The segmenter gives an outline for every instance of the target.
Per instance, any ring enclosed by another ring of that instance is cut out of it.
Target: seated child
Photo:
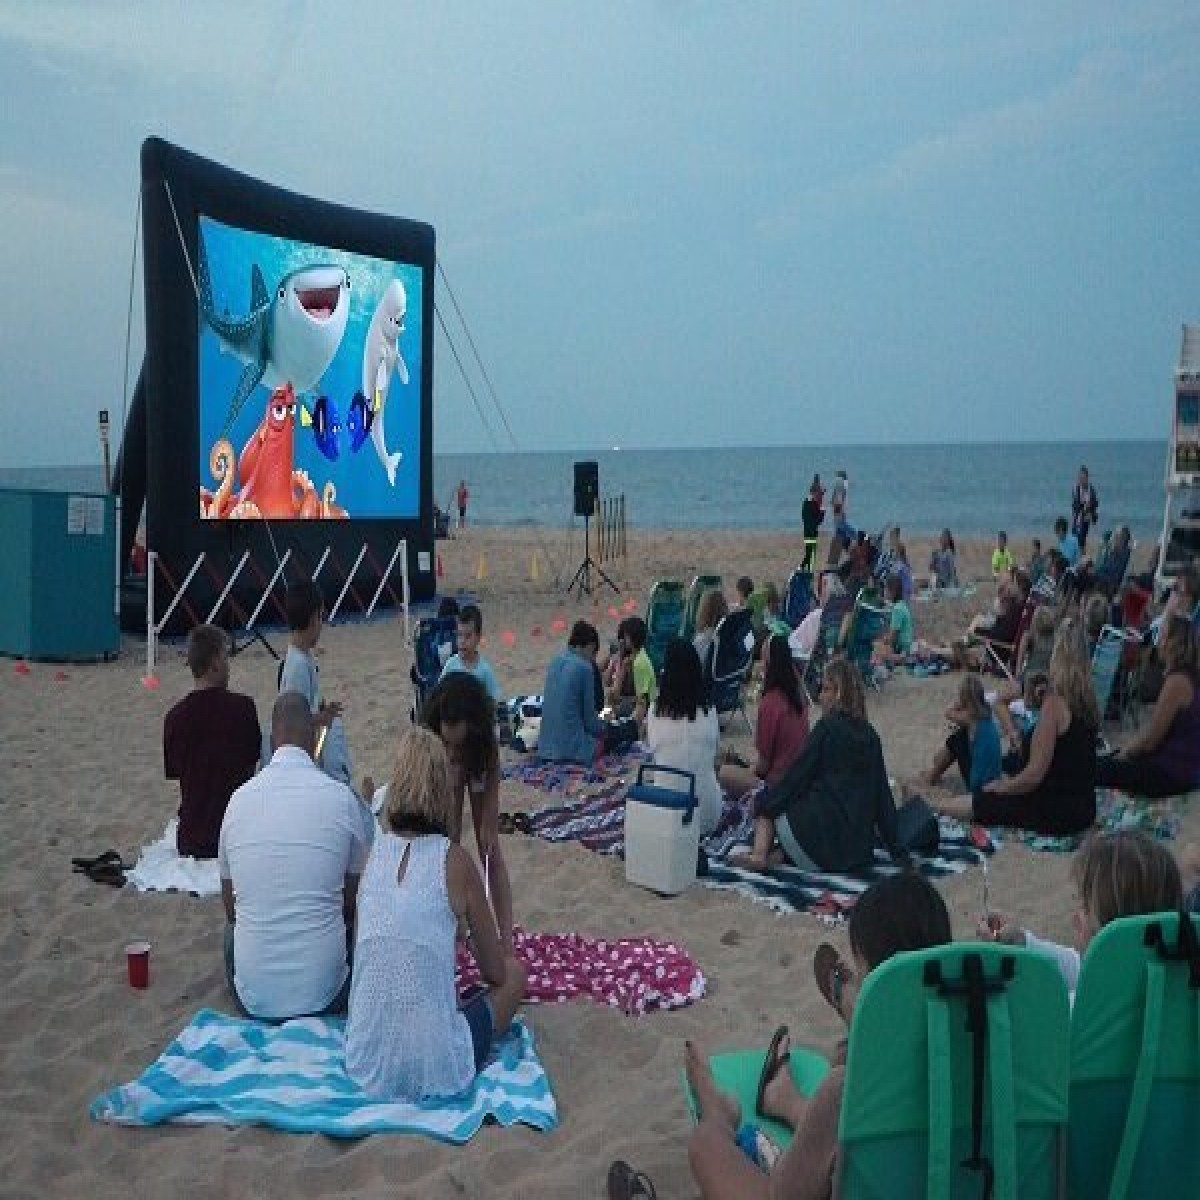
[[[1071,920],[1075,944],[1074,948],[1041,939],[1000,914],[984,914],[977,931],[981,938],[1030,948],[1056,960],[1072,999],[1077,986],[1082,954],[1101,927],[1120,917],[1179,911],[1183,902],[1181,875],[1174,858],[1162,843],[1140,830],[1127,829],[1091,835],[1074,857],[1070,871],[1079,902]]]
[[[782,615],[782,602],[778,588],[774,582],[768,582],[763,589],[765,610],[763,616],[763,623],[765,630],[765,636],[776,635],[787,637],[791,632],[791,627]]]
[[[874,657],[876,662],[891,665],[905,662],[913,648],[914,628],[911,612],[902,595],[902,580],[896,575],[888,575],[885,584],[885,594],[890,607],[889,626],[877,643]]]
[[[194,689],[169,711],[163,725],[164,768],[167,778],[180,780],[180,800],[176,841],[179,855],[207,859],[216,859],[222,821],[232,793],[253,775],[259,763],[262,740],[254,700],[229,689],[229,655],[227,634],[213,625],[201,624],[190,630],[187,642],[187,661],[194,680]]]
[[[1000,735],[985,695],[982,680],[977,674],[969,673],[963,676],[956,702],[945,714],[946,719],[954,725],[954,729],[936,755],[932,766],[922,780],[929,786],[937,786],[950,765],[957,763],[965,786],[973,793],[1001,774],[1002,761]]]
[[[347,1073],[369,1095],[377,1099],[415,1101],[458,1095],[469,1087],[488,1059],[494,1037],[505,1034],[525,993],[526,973],[518,960],[504,952],[480,874],[469,854],[450,837],[457,798],[452,794],[448,757],[438,735],[419,726],[402,734],[382,816],[383,831],[377,836],[358,889],[354,965],[345,1035]],[[472,997],[460,1008],[455,983],[456,933],[461,923],[467,928],[467,943],[489,987]]]
[[[641,617],[626,617],[618,627],[619,661],[614,680],[607,692],[609,703],[617,717],[634,716],[639,728],[643,727],[650,708],[658,693],[657,681],[653,665],[645,648],[647,632],[646,623]]]

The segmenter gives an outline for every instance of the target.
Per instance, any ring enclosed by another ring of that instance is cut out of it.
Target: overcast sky
[[[1200,4],[848,3],[520,2],[473,4],[62,3],[0,0],[0,407],[0,466],[95,461],[97,408],[119,412],[141,140],[154,133],[270,182],[348,205],[426,220],[521,449],[626,446],[1165,437],[1181,322],[1200,321]],[[435,342],[435,450],[492,449],[442,335]],[[140,254],[131,375],[142,354]]]

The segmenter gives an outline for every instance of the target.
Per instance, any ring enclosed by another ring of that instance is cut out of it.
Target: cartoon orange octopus
[[[217,440],[210,453],[209,467],[219,486],[215,493],[205,488],[200,488],[200,516],[207,518],[312,519],[331,516],[348,517],[346,510],[333,503],[336,493],[331,481],[326,483],[323,496],[319,496],[307,472],[294,467],[294,438],[296,403],[292,386],[286,383],[272,392],[262,421],[243,447],[234,470],[232,444],[225,438]],[[234,487],[239,476],[244,483],[235,496]]]

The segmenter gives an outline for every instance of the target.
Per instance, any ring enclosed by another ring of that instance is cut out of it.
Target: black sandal
[[[112,865],[121,866],[121,855],[116,850],[110,849],[93,858],[79,857],[72,858],[73,870],[78,873],[87,873],[96,868],[106,865]]]
[[[610,1167],[607,1179],[607,1194],[610,1200],[656,1200],[656,1193],[653,1183],[646,1174],[635,1169],[623,1160],[615,1160]]]
[[[787,1025],[780,1025],[772,1036],[767,1050],[759,1080],[756,1097],[755,1112],[757,1116],[767,1116],[763,1108],[766,1089],[779,1073],[790,1062],[790,1050],[779,1055],[779,1049],[784,1040],[790,1036]]]

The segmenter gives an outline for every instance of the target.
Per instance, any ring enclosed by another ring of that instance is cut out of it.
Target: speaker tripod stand
[[[606,585],[612,589],[614,593],[620,594],[619,588],[590,554],[590,517],[585,514],[585,556],[565,590],[569,594],[578,587],[578,598],[585,594],[592,595],[594,590],[598,590],[600,586]]]

